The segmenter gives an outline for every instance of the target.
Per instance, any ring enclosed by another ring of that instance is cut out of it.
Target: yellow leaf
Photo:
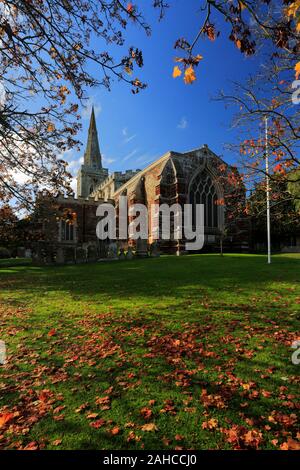
[[[125,67],[125,71],[128,75],[132,75],[133,72],[132,71],[130,67]]]
[[[300,62],[298,62],[295,67],[296,74],[296,78],[297,80],[300,76]]]
[[[155,423],[149,423],[147,424],[146,424],[142,426],[141,425],[141,430],[147,432],[154,432],[158,430],[157,425],[156,427]]]
[[[299,0],[295,0],[286,10],[286,14],[288,17],[292,17],[291,16],[295,18],[300,7],[300,2]]]
[[[246,7],[246,6],[243,2],[242,0],[239,0],[240,9],[243,11]]]
[[[179,67],[177,66],[175,66],[173,70],[173,78],[177,78],[177,77],[181,76],[182,73]]]
[[[199,54],[195,57],[196,62],[197,61],[198,62],[203,59],[203,56]]]
[[[196,79],[195,71],[194,70],[192,66],[189,66],[185,71],[185,73],[184,80],[186,84],[192,84]]]

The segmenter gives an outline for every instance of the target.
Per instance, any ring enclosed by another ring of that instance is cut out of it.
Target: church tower
[[[84,162],[79,171],[77,177],[77,195],[83,197],[88,197],[96,188],[100,184],[108,177],[108,169],[102,168],[102,159],[99,146],[97,130],[94,110],[94,106],[92,109],[88,134],[87,146],[84,155]]]

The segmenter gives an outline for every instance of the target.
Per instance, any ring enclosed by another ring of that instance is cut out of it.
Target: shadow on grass
[[[28,292],[37,296],[41,290],[52,291],[62,291],[74,296],[76,300],[106,300],[110,298],[114,300],[146,298],[159,298],[196,296],[200,298],[205,292],[219,292],[239,295],[239,289],[260,295],[268,291],[269,285],[290,282],[295,284],[300,282],[300,258],[293,258],[281,256],[276,256],[272,266],[267,266],[265,257],[257,255],[251,256],[227,255],[223,257],[216,255],[192,255],[184,257],[162,257],[158,259],[136,260],[128,262],[91,264],[74,266],[38,268],[34,267],[17,267],[0,271],[0,284],[3,291],[21,289],[24,293]],[[276,290],[280,294],[284,294],[285,290],[284,286],[277,285]]]

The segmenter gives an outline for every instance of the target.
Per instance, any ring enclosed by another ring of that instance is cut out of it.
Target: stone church
[[[205,251],[217,251],[227,226],[226,207],[219,203],[231,189],[227,182],[221,183],[220,175],[230,171],[230,167],[206,145],[184,153],[173,151],[169,151],[144,169],[109,173],[108,169],[103,168],[94,111],[92,110],[83,164],[77,174],[77,197],[58,196],[52,201],[45,201],[42,195],[37,202],[36,221],[41,233],[38,251],[48,263],[63,260],[74,262],[87,258],[98,259],[106,256],[108,241],[105,246],[96,238],[96,209],[101,202],[110,202],[115,205],[117,214],[119,195],[127,195],[128,205],[142,203],[149,207],[153,204],[167,204],[171,206],[176,202],[182,206],[187,203],[196,204],[202,203],[205,207],[204,223],[205,227]],[[247,250],[248,231],[241,219],[226,231],[226,248],[233,251]],[[149,219],[149,237],[142,247],[130,240],[123,240],[117,243],[124,251],[129,246],[136,250],[136,254],[145,256],[153,243],[151,221]],[[157,240],[161,252],[177,254],[184,253],[185,240],[175,240],[172,236],[170,240]],[[245,191],[241,190],[239,200],[245,198]]]

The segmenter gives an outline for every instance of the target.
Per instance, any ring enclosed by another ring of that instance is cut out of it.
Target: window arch
[[[193,206],[193,225],[195,225],[196,204],[204,204],[204,223],[205,227],[218,228],[219,222],[219,218],[217,201],[219,199],[217,190],[215,185],[210,175],[207,171],[203,171],[198,174],[194,179],[190,187],[189,194],[189,201]]]

